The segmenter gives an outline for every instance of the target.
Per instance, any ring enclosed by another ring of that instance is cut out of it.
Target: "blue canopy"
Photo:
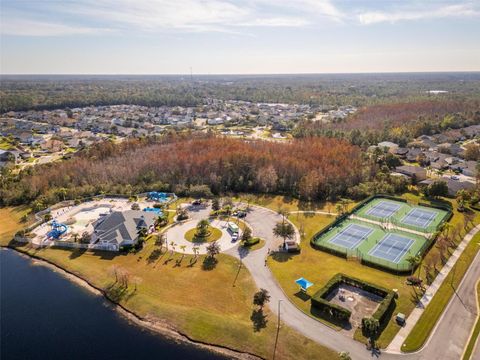
[[[313,285],[313,283],[309,281],[302,277],[303,278],[300,278],[295,281],[302,289],[302,290],[306,290]]]

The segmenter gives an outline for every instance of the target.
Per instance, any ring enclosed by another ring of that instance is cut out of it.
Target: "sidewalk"
[[[416,308],[410,314],[406,321],[406,325],[399,331],[387,348],[385,352],[394,353],[400,353],[403,343],[421,316],[423,312],[442,284],[445,279],[468,244],[477,232],[480,231],[480,225],[477,225],[467,234],[438,274],[434,281],[427,289]],[[433,334],[433,331],[430,335],[430,338]]]

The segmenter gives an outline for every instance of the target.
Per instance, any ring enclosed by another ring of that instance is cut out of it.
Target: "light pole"
[[[273,360],[275,360],[276,350],[277,345],[278,341],[280,326],[280,308],[281,302],[284,300],[280,299],[278,301],[278,310],[277,327],[277,331],[275,343],[274,348],[273,356]]]

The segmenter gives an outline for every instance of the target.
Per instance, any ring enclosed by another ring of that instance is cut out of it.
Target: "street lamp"
[[[278,301],[278,312],[277,327],[277,331],[275,343],[274,348],[273,356],[273,360],[275,360],[276,350],[277,345],[278,341],[280,326],[280,308],[281,302],[284,300],[280,299]]]

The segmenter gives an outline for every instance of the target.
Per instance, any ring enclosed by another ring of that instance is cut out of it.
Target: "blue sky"
[[[365,1],[361,0],[173,0],[55,0],[0,0],[0,72],[4,74],[43,73],[108,74],[174,74],[189,73],[191,67],[196,74],[236,73],[323,73],[429,71],[480,71],[480,1],[418,0]]]

